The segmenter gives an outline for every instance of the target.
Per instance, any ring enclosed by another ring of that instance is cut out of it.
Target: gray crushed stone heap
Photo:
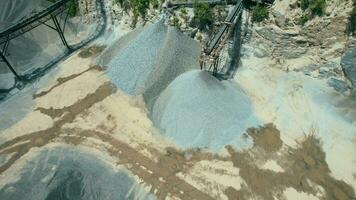
[[[106,67],[108,75],[114,84],[129,95],[137,95],[144,94],[145,99],[148,104],[152,104],[152,102],[167,85],[171,82],[180,74],[190,69],[196,68],[200,65],[198,63],[200,51],[199,43],[179,32],[175,28],[164,25],[163,20],[134,31],[120,39],[102,54],[98,61],[99,64]]]
[[[70,148],[66,147],[58,147],[42,150],[35,156],[29,160],[25,167],[22,167],[21,176],[14,181],[9,181],[4,187],[0,189],[0,199],[6,200],[15,199],[37,200],[41,199],[45,200],[62,199],[81,199],[90,200],[101,199],[102,196],[106,199],[129,199],[127,200],[142,199],[153,200],[157,198],[147,192],[143,186],[138,183],[128,171],[124,170],[114,170],[103,161],[90,154],[86,151],[71,146]]]
[[[207,72],[194,70],[185,73],[176,78],[161,94],[155,103],[151,114],[152,120],[156,126],[179,146],[185,148],[197,147],[202,148],[208,148],[214,150],[222,149],[225,145],[230,144],[239,147],[243,147],[246,143],[241,137],[247,128],[259,124],[258,120],[253,114],[253,110],[248,97],[240,87],[236,83],[229,81],[220,81]]]

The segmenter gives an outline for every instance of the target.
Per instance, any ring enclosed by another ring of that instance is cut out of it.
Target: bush
[[[68,11],[67,11],[69,16],[72,17],[76,16],[77,15],[79,11],[79,7],[78,2],[77,0],[72,0],[74,1],[70,1],[68,4]]]
[[[146,15],[146,11],[149,7],[149,1],[147,0],[131,0],[132,5],[133,9],[137,11],[139,13],[144,17]]]
[[[350,28],[349,32],[353,34],[351,35],[355,35],[356,29],[356,0],[353,1],[354,6],[353,4],[353,9],[350,16],[349,20],[349,24]]]
[[[301,5],[299,6],[303,9],[301,10],[306,10],[309,6],[309,0],[300,0],[299,4]]]
[[[193,6],[194,10],[194,20],[198,25],[200,29],[206,27],[204,26],[210,25],[212,24],[214,20],[214,16],[212,10],[207,3],[199,3],[196,1],[195,1]]]
[[[301,9],[305,11],[305,12],[299,20],[299,24],[304,25],[309,19],[314,18],[312,17],[316,15],[320,16],[324,15],[326,6],[326,1],[324,0],[298,0],[298,4]]]
[[[309,16],[307,15],[302,15],[299,19],[299,24],[303,25],[309,20]]]
[[[312,14],[315,15],[322,16],[324,14],[325,10],[326,4],[325,0],[314,0],[310,2],[310,9]]]
[[[159,3],[158,0],[151,0],[151,2],[150,2],[153,8],[155,8],[155,9],[159,7]]]
[[[71,0],[73,1],[69,1],[69,3],[67,3],[66,7],[68,10],[67,12],[70,17],[73,17],[77,15],[79,11],[79,7],[78,0]],[[58,0],[46,0],[53,3],[54,3]]]
[[[257,4],[254,8],[253,6],[252,15],[252,21],[255,22],[260,22],[266,19],[268,19],[269,15],[269,12],[267,7],[262,5],[263,4]]]

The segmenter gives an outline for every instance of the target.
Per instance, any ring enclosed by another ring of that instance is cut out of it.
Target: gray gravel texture
[[[347,77],[348,77],[354,87],[356,87],[356,48],[350,48],[352,49],[348,49],[344,54],[341,60],[341,65],[343,69],[346,76]]]
[[[109,199],[146,200],[152,200],[156,198],[145,190],[143,186],[139,184],[127,170],[116,170],[102,160],[92,155],[88,152],[73,146],[56,147],[43,150],[37,155],[27,160],[26,165],[20,169],[21,176],[14,181],[9,181],[5,186],[0,189],[0,200],[18,200],[22,199],[31,200],[56,200],[86,200]]]
[[[259,121],[253,114],[253,110],[248,97],[240,87],[236,83],[229,81],[220,81],[207,72],[195,70],[192,70],[181,75],[174,80],[161,94],[155,103],[152,110],[151,116],[154,123],[165,134],[179,146],[185,148],[199,147],[200,148],[208,148],[211,150],[221,150],[225,145],[230,144],[239,148],[248,143],[241,139],[246,128],[258,125]]]
[[[163,89],[180,74],[188,70],[199,67],[198,58],[199,60],[200,48],[199,43],[177,31],[174,27],[165,26],[162,20],[156,23],[130,33],[118,41],[103,53],[98,63],[106,67],[109,76],[114,84],[125,92],[130,95],[138,95],[143,94],[147,104],[152,105],[154,101]]]

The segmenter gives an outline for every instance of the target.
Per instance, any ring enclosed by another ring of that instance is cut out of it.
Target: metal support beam
[[[20,80],[21,80],[21,78],[17,73],[9,62],[0,50],[0,57],[5,63],[14,75]]]
[[[56,27],[58,33],[62,41],[62,42],[67,48],[68,49],[70,50],[71,49],[68,44],[66,40],[62,30],[58,21],[57,17],[52,15],[53,16],[51,16],[54,23]]]

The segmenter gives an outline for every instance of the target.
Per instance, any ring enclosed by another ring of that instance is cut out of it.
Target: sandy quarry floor
[[[29,90],[24,94],[20,92],[15,98],[31,94],[33,103],[29,103],[29,112],[16,123],[1,131],[0,138],[0,156],[7,157],[0,166],[0,187],[4,187],[8,182],[14,179],[13,174],[18,171],[16,163],[27,162],[23,157],[43,148],[52,148],[53,144],[60,145],[66,145],[85,146],[89,153],[100,150],[96,156],[106,160],[115,168],[124,168],[130,171],[134,177],[159,199],[283,199],[355,199],[355,194],[353,186],[338,178],[331,175],[321,143],[317,136],[309,133],[297,140],[295,145],[286,144],[281,138],[281,133],[274,124],[267,124],[263,126],[248,129],[245,137],[253,140],[253,147],[243,151],[236,151],[231,147],[227,146],[225,150],[219,153],[210,153],[199,149],[185,150],[177,149],[172,142],[165,139],[156,131],[147,115],[143,100],[139,97],[128,97],[113,86],[100,66],[91,64],[96,55],[103,48],[93,48],[77,54],[63,62],[56,71],[52,72],[36,85],[41,85],[35,90]],[[354,181],[356,175],[347,172]]]

